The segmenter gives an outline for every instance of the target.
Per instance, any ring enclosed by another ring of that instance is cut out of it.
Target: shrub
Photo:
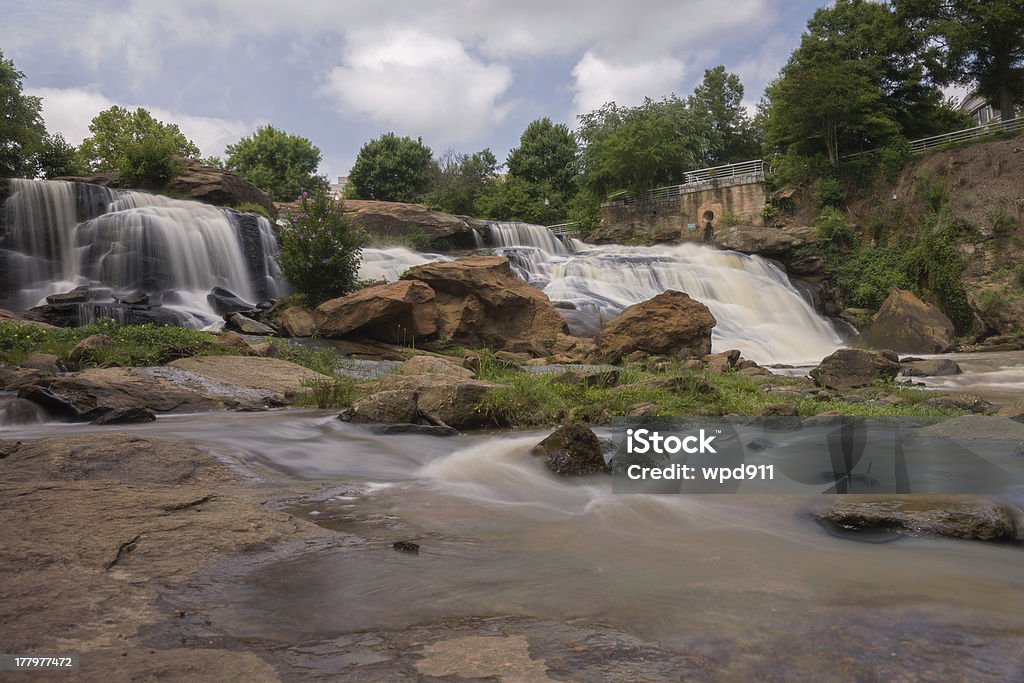
[[[814,182],[813,195],[815,200],[820,207],[838,207],[842,205],[846,198],[846,193],[840,181],[834,177],[823,177]]]
[[[1005,305],[1005,302],[1002,295],[999,291],[989,289],[981,292],[978,296],[978,307],[981,313],[987,314]]]
[[[720,222],[723,226],[730,227],[739,225],[743,223],[743,218],[736,214],[728,211],[726,211],[721,215]]]
[[[846,246],[855,243],[855,236],[852,230],[848,227],[845,214],[841,211],[833,207],[826,207],[814,222],[814,226],[822,239],[838,246]]]
[[[162,190],[184,170],[184,164],[176,158],[177,148],[172,139],[165,137],[149,136],[132,143],[125,148],[118,164],[121,175],[121,183],[126,186],[155,191]]]
[[[253,213],[258,214],[266,218],[273,223],[276,220],[264,206],[251,202],[243,202],[232,207],[237,211],[247,213]]]
[[[311,193],[303,192],[299,199],[299,206],[285,214],[287,223],[281,230],[279,261],[283,274],[297,291],[305,295],[310,305],[314,306],[326,300],[342,296],[358,288],[358,275],[361,251],[367,240],[366,233],[352,225],[345,216],[342,203],[327,195],[321,188]]]

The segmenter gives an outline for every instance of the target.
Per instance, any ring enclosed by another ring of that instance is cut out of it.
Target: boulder
[[[944,353],[956,347],[955,329],[951,320],[936,307],[923,301],[911,292],[894,287],[878,312],[873,316],[871,324],[864,333],[864,337],[872,346],[910,353]]]
[[[412,357],[397,368],[396,372],[403,375],[439,375],[463,379],[470,379],[475,375],[472,370],[464,367],[453,360],[432,356],[418,355]]]
[[[906,498],[841,500],[815,515],[816,519],[828,528],[847,533],[882,533],[909,536],[931,536],[988,541],[1013,540],[1015,536],[1013,520],[1004,507],[986,499],[963,496],[935,497],[914,496]]]
[[[372,234],[378,235],[415,237],[424,236],[427,241],[432,242],[444,238],[453,239],[459,246],[474,247],[473,228],[480,233],[486,232],[487,222],[468,217],[449,214],[431,209],[423,205],[394,202],[349,199],[344,202],[345,212],[355,225]]]
[[[276,335],[276,330],[268,325],[253,319],[241,313],[231,313],[226,319],[229,326],[245,334],[256,335]]]
[[[68,355],[67,360],[68,364],[73,368],[77,368],[87,364],[94,363],[96,359],[97,353],[115,347],[116,343],[109,337],[103,334],[95,334],[87,337],[78,342],[71,350]]]
[[[168,366],[182,369],[213,381],[228,385],[273,393],[283,400],[287,400],[303,392],[303,382],[316,380],[329,381],[330,377],[291,362],[274,358],[262,357],[228,356],[224,355],[185,358],[172,361]]]
[[[440,422],[458,429],[478,427],[486,425],[487,417],[476,409],[487,393],[499,385],[490,382],[437,375],[408,375],[393,374],[385,376],[378,384],[377,392],[406,390],[416,394],[416,407],[427,422]]]
[[[563,476],[577,476],[611,472],[611,466],[605,462],[600,442],[592,430],[582,425],[567,425],[560,428],[536,445],[531,451],[532,455],[545,457],[548,468],[556,474]]]
[[[435,293],[438,335],[441,341],[475,347],[488,347],[494,349],[521,349],[536,355],[539,351],[538,342],[547,348],[554,345],[560,335],[569,332],[565,321],[544,293],[528,284],[514,274],[506,258],[491,256],[474,256],[453,261],[428,263],[412,268],[402,279],[424,283]]]
[[[709,354],[702,359],[706,364],[708,371],[716,374],[720,374],[736,366],[740,358],[740,351],[735,349],[724,352],[715,354]]]
[[[47,296],[46,301],[50,304],[75,303],[84,302],[90,299],[88,286],[79,286],[67,292]]]
[[[949,359],[934,359],[930,360],[918,360],[901,363],[901,374],[905,376],[916,377],[945,376],[957,375],[962,373],[961,367],[955,362]]]
[[[281,329],[290,337],[313,337],[316,333],[316,327],[313,312],[304,307],[298,306],[291,306],[281,311],[278,317],[278,322]]]
[[[209,341],[211,345],[219,347],[248,356],[260,355],[255,348],[237,333],[233,331],[229,331],[220,334]]]
[[[61,329],[57,326],[34,320],[26,319],[22,313],[0,308],[0,322],[6,322],[17,323],[25,325],[31,325],[39,329],[50,331]]]
[[[787,255],[796,249],[807,244],[818,242],[820,238],[815,230],[803,227],[785,228],[774,228],[754,226],[736,225],[738,226],[718,226],[714,232],[714,244],[721,248],[768,257],[778,257]]]
[[[130,407],[105,410],[100,414],[92,419],[92,424],[102,425],[117,424],[144,423],[154,421],[156,418],[155,414],[147,408],[140,406],[134,406]]]
[[[130,305],[115,303],[100,303],[90,301],[73,303],[46,304],[32,308],[23,314],[25,319],[59,327],[80,327],[83,320],[95,320],[103,317],[117,319],[122,325],[139,325],[144,324],[180,326],[185,327],[189,326],[189,317],[180,311],[160,306],[138,305]]]
[[[649,300],[629,307],[609,322],[601,332],[598,342],[599,355],[608,362],[619,363],[622,358],[638,351],[649,354],[662,354],[681,358],[692,357],[701,358],[709,354],[711,349],[711,331],[717,322],[706,306],[681,292],[669,290]]]
[[[242,299],[229,290],[216,285],[207,296],[207,300],[213,310],[219,315],[224,316],[241,311],[248,311],[253,308],[252,304]]]
[[[31,354],[20,363],[20,367],[30,369],[35,369],[47,374],[54,374],[60,371],[59,361],[59,357],[53,354],[41,353],[37,352]]]
[[[355,402],[341,417],[347,421],[358,423],[389,424],[414,424],[420,420],[420,413],[417,404],[417,392],[408,388],[395,390],[379,391]]]
[[[343,297],[322,303],[314,312],[314,320],[317,331],[323,337],[358,336],[385,342],[401,344],[431,336],[437,332],[437,313],[434,290],[424,283],[415,281],[401,281],[365,288]]]
[[[899,371],[899,363],[879,352],[857,349],[840,349],[822,360],[820,364],[809,373],[817,386],[838,389],[848,389],[870,385],[879,379],[892,380]]]

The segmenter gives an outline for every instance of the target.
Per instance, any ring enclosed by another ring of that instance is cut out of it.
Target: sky
[[[529,122],[544,116],[573,128],[577,117],[610,101],[627,106],[673,94],[687,96],[701,80],[704,70],[722,64],[742,78],[746,104],[752,109],[797,44],[809,18],[826,0],[637,0],[615,2],[564,0],[391,0],[170,0],[93,0],[0,0],[0,49],[25,75],[25,92],[42,97],[46,127],[77,145],[87,134],[90,119],[109,106],[144,107],[161,120],[175,123],[208,155],[223,155],[224,148],[266,123],[308,138],[323,151],[320,172],[332,179],[347,174],[362,144],[387,132],[421,138],[438,155],[449,149],[468,154],[488,146],[503,161]]]

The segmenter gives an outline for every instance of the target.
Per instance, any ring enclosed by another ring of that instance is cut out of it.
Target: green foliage
[[[111,319],[103,319],[94,324],[83,327],[46,330],[30,324],[0,320],[0,363],[17,363],[33,352],[50,353],[64,360],[76,343],[91,335],[104,334],[115,342],[115,347],[97,350],[89,361],[94,365],[113,364],[124,366],[145,366],[158,365],[177,358],[194,355],[220,354],[227,352],[222,348],[207,343],[216,335],[188,328],[147,324],[135,326],[121,326]]]
[[[997,240],[1004,240],[1015,233],[1019,228],[1019,223],[1018,219],[1011,215],[1004,207],[1001,207],[992,214],[992,226],[993,234]]]
[[[846,198],[846,193],[840,181],[836,178],[832,176],[823,176],[816,180],[813,187],[813,196],[818,206],[823,207],[838,207],[842,206]]]
[[[293,201],[303,191],[327,190],[329,186],[325,177],[316,174],[321,160],[321,151],[308,139],[298,135],[290,134],[271,125],[260,126],[251,137],[245,137],[226,148],[226,168],[237,173],[268,193],[276,201]]]
[[[278,260],[285,276],[295,289],[304,295],[312,306],[355,290],[358,286],[358,274],[361,252],[367,238],[363,231],[350,223],[345,216],[342,203],[329,196],[321,188],[311,193],[305,192],[300,196],[298,208],[288,211],[284,219],[288,222],[280,231],[280,250]]]
[[[1015,106],[1024,100],[1024,4],[1017,0],[947,0],[941,3],[930,0],[895,0],[895,4],[900,20],[929,43],[931,48],[925,56],[931,79],[941,84],[975,84],[978,93],[998,106],[1003,120],[1015,117]]]
[[[577,193],[569,203],[567,214],[567,221],[577,223],[576,227],[582,235],[588,235],[601,225],[600,199],[590,189],[583,189]]]
[[[904,252],[901,248],[861,246],[851,252],[840,255],[832,254],[829,263],[833,276],[848,305],[877,311],[893,287],[911,290],[915,289],[915,284],[907,273]]]
[[[43,138],[40,150],[37,156],[38,172],[44,179],[49,179],[62,176],[72,176],[85,174],[87,169],[79,154],[78,149],[66,141],[61,134],[57,133],[53,135],[48,135]]]
[[[973,322],[973,313],[968,301],[962,275],[966,263],[956,247],[972,231],[969,226],[952,218],[945,212],[926,216],[924,229],[914,245],[906,254],[908,275],[921,286],[935,295],[942,309],[955,325],[958,333],[963,334],[970,330]]]
[[[427,198],[427,204],[439,210],[460,215],[477,215],[477,203],[497,177],[497,160],[489,148],[470,155],[457,153],[452,150],[447,150],[438,161],[437,177],[433,188]]]
[[[855,243],[856,237],[847,224],[845,213],[833,207],[826,207],[814,222],[814,226],[822,239],[834,246],[843,247],[849,246]]]
[[[738,76],[728,72],[721,65],[705,71],[702,81],[688,100],[688,106],[696,115],[705,119],[702,128],[707,131],[707,145],[702,155],[701,163],[707,167],[749,160],[758,157],[761,151],[756,129],[743,104],[744,88]]]
[[[158,191],[166,187],[177,176],[183,172],[184,164],[175,157],[177,147],[173,141],[164,136],[150,136],[129,143],[123,150],[118,162],[118,168],[121,173],[121,183],[130,187]]]
[[[297,405],[310,405],[322,409],[350,407],[358,397],[360,392],[355,379],[346,375],[329,379],[316,378],[303,380],[301,384],[306,391],[298,398]]]
[[[1005,306],[1006,303],[1001,292],[997,290],[988,289],[978,293],[978,306],[981,313],[986,314],[993,312]]]
[[[392,133],[388,133],[363,145],[350,172],[347,190],[351,193],[351,198],[401,202],[417,202],[424,198],[431,188],[432,180],[437,172],[430,148],[419,139],[414,140],[408,137],[399,137]]]
[[[168,158],[175,155],[191,158],[198,158],[201,153],[194,143],[185,137],[176,124],[166,124],[156,119],[146,109],[138,108],[133,113],[120,106],[114,106],[94,116],[89,126],[92,135],[84,140],[78,150],[82,159],[92,172],[123,171],[126,164],[125,157],[129,154],[135,155],[136,163],[126,162],[129,166],[138,165],[140,157],[155,158],[158,152]]]
[[[576,175],[578,147],[575,138],[565,125],[553,123],[546,117],[531,122],[521,135],[519,146],[511,150],[506,161],[509,176],[518,178],[532,185],[543,185],[549,193],[557,194],[557,199],[562,205],[569,200],[576,189],[574,179]]]
[[[233,208],[238,211],[248,213],[256,213],[266,218],[272,222],[275,220],[268,210],[262,205],[252,202],[243,202],[234,206]]]
[[[760,214],[762,221],[765,225],[770,225],[779,217],[779,210],[774,204],[769,202],[762,207]]]
[[[720,220],[721,225],[728,227],[740,225],[744,223],[744,219],[738,215],[732,212],[726,211],[721,215]]]
[[[5,59],[0,50],[0,178],[11,177],[34,177],[37,171],[36,154],[42,145],[46,132],[41,115],[41,98],[23,94],[22,86],[23,73],[16,69],[13,61]]]

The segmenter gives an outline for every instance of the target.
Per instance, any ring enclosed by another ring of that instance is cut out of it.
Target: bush
[[[856,241],[853,231],[848,227],[845,214],[841,211],[833,207],[828,207],[814,220],[814,225],[820,237],[833,245],[842,246],[852,245]]]
[[[253,213],[258,214],[268,219],[270,221],[274,223],[275,219],[264,206],[251,202],[243,202],[232,207],[237,211],[247,213]]]
[[[358,273],[361,260],[361,251],[367,240],[366,234],[360,229],[351,225],[345,216],[342,203],[330,197],[320,188],[312,194],[305,192],[300,196],[298,208],[289,211],[285,216],[287,223],[281,230],[279,260],[282,272],[296,290],[305,296],[312,307],[326,300],[342,296],[358,288]]]
[[[840,207],[845,201],[846,197],[846,193],[840,181],[834,177],[821,177],[814,183],[813,192],[814,199],[820,207]]]
[[[999,291],[989,289],[981,292],[978,296],[978,307],[981,313],[986,314],[1004,306],[1005,302],[1002,295]]]
[[[125,148],[118,164],[121,175],[121,184],[131,187],[154,191],[162,190],[184,170],[184,164],[176,158],[177,148],[172,140],[166,137],[149,136],[132,143]]]

